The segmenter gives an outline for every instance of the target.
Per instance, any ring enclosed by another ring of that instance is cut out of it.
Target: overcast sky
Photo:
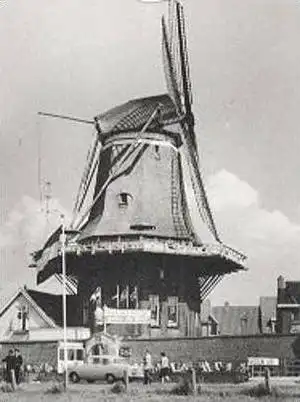
[[[275,294],[277,276],[281,273],[288,279],[299,280],[300,212],[299,159],[300,141],[299,131],[300,79],[300,2],[295,0],[185,0],[198,141],[206,186],[220,233],[224,242],[245,252],[248,256],[248,272],[230,276],[220,284],[211,297],[215,304],[228,300],[234,304],[255,304],[259,296]],[[165,92],[160,45],[160,16],[167,4],[143,4],[135,0],[12,0],[0,2],[0,214],[1,287],[32,281],[33,275],[26,266],[26,255],[39,240],[43,231],[44,214],[40,212],[37,167],[38,139],[41,138],[42,178],[51,182],[55,207],[70,211],[82,171],[86,152],[92,137],[91,127],[62,121],[37,118],[39,110],[88,118],[131,98]]]

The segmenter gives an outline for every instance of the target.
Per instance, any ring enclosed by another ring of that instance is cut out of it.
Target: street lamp
[[[62,297],[63,319],[63,332],[64,354],[64,387],[67,391],[68,384],[68,380],[67,357],[67,316],[66,293],[66,255],[65,251],[66,245],[65,222],[65,218],[63,214],[60,215],[62,226],[62,232],[60,238],[61,244],[62,266],[62,284],[63,288]]]

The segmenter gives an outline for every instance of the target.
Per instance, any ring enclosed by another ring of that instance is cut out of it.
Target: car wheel
[[[78,383],[80,380],[80,378],[76,372],[71,372],[69,376],[70,380],[74,383]]]
[[[115,378],[113,374],[107,374],[106,377],[106,382],[109,384],[113,384],[115,382]]]

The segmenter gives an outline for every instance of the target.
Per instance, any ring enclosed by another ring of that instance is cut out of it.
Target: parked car
[[[129,378],[130,377],[131,371],[131,366],[123,359],[119,357],[112,356],[106,355],[94,357],[89,361],[82,364],[75,364],[69,368],[69,377],[72,382],[75,383],[79,382],[82,379],[87,381],[91,383],[95,381],[105,381],[110,384],[115,382],[116,380],[120,380],[124,378],[124,373],[125,369],[128,373]]]

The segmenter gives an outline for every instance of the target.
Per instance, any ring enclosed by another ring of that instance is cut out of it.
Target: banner
[[[149,325],[151,320],[150,321],[151,314],[150,310],[142,309],[115,309],[104,306],[103,310],[98,309],[96,310],[95,319],[97,325],[105,323],[106,324],[140,324]]]
[[[248,357],[248,365],[251,366],[279,366],[279,359],[277,358],[256,357],[255,357]]]

